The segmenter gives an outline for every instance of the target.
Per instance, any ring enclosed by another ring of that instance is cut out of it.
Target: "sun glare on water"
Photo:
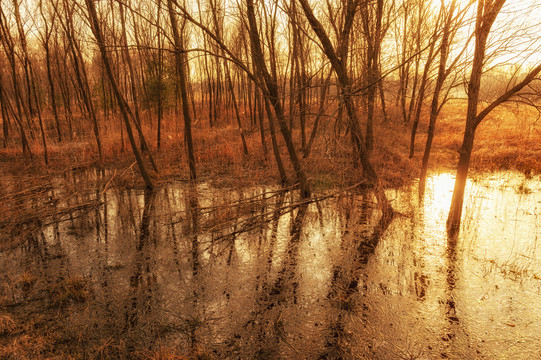
[[[450,173],[439,173],[427,179],[427,189],[429,190],[426,195],[425,209],[425,213],[438,213],[442,211],[448,211],[450,204],[455,181],[455,176]]]

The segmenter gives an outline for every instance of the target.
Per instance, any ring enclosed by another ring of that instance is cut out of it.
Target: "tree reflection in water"
[[[474,212],[487,207],[482,204],[505,197],[483,193],[477,206],[469,208],[470,227],[460,234],[473,234],[470,238],[448,239],[440,215],[448,206],[432,192],[434,177],[427,181],[427,196],[419,204],[415,189],[388,192],[399,215],[383,217],[371,194],[345,194],[319,202],[299,202],[295,192],[258,188],[239,190],[214,189],[207,186],[172,185],[153,191],[91,189],[68,198],[75,210],[66,213],[67,203],[56,202],[51,217],[40,223],[19,228],[19,245],[3,250],[0,261],[6,275],[2,278],[2,303],[23,311],[43,314],[56,326],[57,344],[69,344],[88,357],[120,358],[137,354],[150,354],[164,347],[176,348],[178,353],[220,358],[305,359],[406,358],[428,357],[479,358],[505,351],[512,355],[538,355],[535,319],[541,318],[537,307],[521,307],[520,303],[538,304],[532,294],[523,291],[520,284],[482,258],[491,247],[478,247],[498,235],[494,231],[510,236],[504,221],[487,228]],[[534,192],[522,196],[512,214],[526,214],[519,227],[526,238],[537,231],[540,219],[531,206],[537,199]],[[523,242],[529,259],[537,259],[540,253],[521,238],[516,238],[513,257],[520,259]],[[519,280],[536,289],[538,269],[532,260]],[[513,349],[503,350],[505,343],[519,335],[530,340]],[[99,205],[86,209],[77,205],[91,201]],[[484,306],[484,302],[499,309],[497,313]],[[72,176],[67,180],[77,183],[82,179]]]

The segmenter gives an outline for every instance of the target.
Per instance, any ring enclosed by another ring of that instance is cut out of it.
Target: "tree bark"
[[[134,112],[135,116],[133,119],[138,132],[141,149],[148,156],[154,171],[158,172],[157,166],[155,162],[142,130],[140,113],[139,108],[136,84],[136,78],[128,47],[125,20],[124,6],[120,1],[119,4],[122,29],[122,38],[125,60],[128,66],[132,98],[134,105]]]
[[[469,166],[475,135],[476,126],[480,123],[477,120],[477,112],[480,86],[486,49],[487,40],[491,27],[506,0],[499,0],[489,1],[479,0],[478,2],[476,22],[475,27],[475,35],[476,39],[472,69],[468,86],[468,104],[466,118],[466,126],[462,145],[460,149],[455,182],[451,205],[447,221],[447,230],[450,237],[453,238],[458,234],[460,226],[463,205],[463,201]]]
[[[301,197],[306,198],[310,197],[310,187],[304,171],[301,166],[298,156],[293,144],[290,131],[287,124],[278,92],[278,88],[276,80],[276,76],[271,76],[266,66],[261,45],[255,17],[255,13],[253,0],[246,0],[248,20],[250,31],[250,39],[253,58],[255,66],[265,84],[266,90],[266,95],[273,107],[277,118],[279,127],[285,142],[293,168],[300,186],[301,193]]]
[[[121,94],[113,74],[102,34],[95,6],[93,0],[85,0],[86,5],[89,13],[92,31],[97,41],[101,56],[112,88],[120,109],[126,128],[133,152],[140,171],[147,188],[152,189],[153,185],[149,175],[146,170],[135,140],[129,120],[129,116],[128,112],[131,112],[124,98]]]
[[[175,50],[175,60],[182,101],[182,110],[184,119],[185,133],[185,139],[188,158],[188,163],[190,171],[190,178],[194,183],[196,179],[196,171],[194,151],[191,126],[192,122],[189,107],[187,91],[185,69],[184,60],[185,60],[183,44],[179,31],[176,17],[173,6],[172,0],[167,0],[167,6],[172,28]]]

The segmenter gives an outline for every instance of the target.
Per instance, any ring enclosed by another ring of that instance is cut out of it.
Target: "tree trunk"
[[[258,89],[257,91],[257,87],[254,92],[255,98],[254,96],[254,100],[256,104],[257,111],[257,115],[259,123],[260,137],[263,150],[264,158],[268,160],[268,151],[266,142],[265,138],[264,119],[263,101],[264,101],[260,95]],[[251,98],[251,96],[249,93],[249,97]]]
[[[381,46],[382,34],[383,0],[377,0],[375,6],[376,8],[374,12],[369,8],[373,5],[367,3],[362,5],[361,16],[365,39],[367,46],[366,63],[367,79],[368,87],[366,90],[367,112],[367,119],[365,139],[366,148],[368,152],[372,152],[374,139],[373,132],[374,110],[378,83],[379,65],[378,63]]]
[[[2,70],[0,70],[0,107],[2,119],[3,141],[3,147],[6,148],[9,140],[9,128],[10,122],[6,104],[5,104],[8,100],[4,95],[2,74]]]
[[[56,93],[54,85],[54,81],[52,75],[50,58],[50,54],[48,45],[45,46],[46,56],[47,78],[48,79],[50,92],[52,110],[57,132],[58,140],[60,143],[62,140],[62,133],[60,125],[57,107],[56,102]]]
[[[285,169],[280,153],[276,136],[275,122],[272,112],[268,99],[265,96],[263,99],[268,119],[271,137],[271,141],[274,155],[276,163],[279,171],[281,181],[284,185],[287,181],[287,177]]]
[[[351,86],[347,70],[346,65],[339,56],[340,52],[335,51],[330,41],[321,24],[315,17],[306,0],[299,0],[310,24],[312,28],[320,40],[324,51],[337,75],[340,88],[342,93],[341,98],[347,112],[352,139],[358,158],[369,181],[376,185],[378,179],[377,175],[370,162],[368,152],[364,143],[359,121],[351,92]],[[348,22],[353,22],[353,15],[358,7],[349,1],[349,12],[346,17]],[[347,46],[347,38],[341,39],[344,44],[342,47]],[[344,34],[349,32],[343,29]]]
[[[439,98],[443,84],[448,74],[446,67],[447,59],[449,54],[450,36],[452,22],[456,5],[456,1],[453,1],[450,6],[444,26],[443,31],[442,38],[439,50],[440,54],[440,58],[437,77],[434,92],[432,98],[427,136],[422,162],[419,183],[419,196],[422,197],[424,195],[428,164],[433,138],[434,138],[436,122],[440,107],[439,102]]]
[[[458,234],[460,226],[463,204],[464,193],[466,184],[469,166],[476,128],[478,124],[476,120],[480,87],[487,40],[491,27],[506,0],[495,0],[495,3],[489,2],[488,4],[483,1],[478,2],[477,16],[475,28],[475,34],[476,38],[472,70],[468,87],[468,102],[466,124],[463,141],[460,151],[460,153],[451,205],[447,221],[447,230],[450,237],[454,237]]]
[[[30,119],[35,113],[34,109],[32,105],[32,97],[31,72],[28,55],[26,38],[21,19],[20,15],[19,6],[17,0],[13,0],[13,9],[19,35],[20,46],[21,46],[23,53],[23,67],[25,76],[27,91],[28,111],[29,109]]]
[[[157,111],[158,115],[157,124],[157,148],[160,149],[162,142],[162,138],[161,133],[162,129],[163,107],[162,101],[163,71],[163,61],[162,34],[161,29],[157,29],[158,49],[157,69],[158,87],[158,96]],[[161,10],[161,6],[162,2],[158,0],[157,14],[156,12],[157,25],[160,26]]]
[[[420,118],[422,109],[423,102],[427,85],[428,78],[428,74],[435,56],[435,41],[439,31],[438,27],[437,25],[432,37],[432,41],[429,50],[429,52],[426,63],[424,65],[424,69],[419,88],[419,93],[416,101],[414,118],[411,132],[410,141],[410,148],[409,159],[413,158],[415,150],[415,139]]]
[[[2,8],[0,8],[0,27],[3,36],[1,38],[4,49],[9,62],[15,101],[17,112],[11,111],[18,126],[21,139],[21,143],[23,154],[28,155],[32,160],[32,153],[28,141],[24,127],[23,120],[24,113],[23,112],[23,101],[18,79],[17,66],[15,59],[15,46],[9,31]],[[6,106],[11,107],[9,101],[6,101]]]
[[[128,45],[126,31],[125,22],[124,5],[121,3],[119,3],[120,15],[121,19],[122,31],[122,37],[124,52],[125,60],[128,66],[131,88],[132,99],[134,104],[135,116],[133,120],[135,125],[138,132],[141,150],[146,153],[150,161],[154,171],[158,171],[157,167],[149,148],[142,130],[142,126],[141,119],[139,113],[139,107],[137,93],[135,72],[134,72],[130,54],[128,49]]]
[[[353,21],[353,17],[357,9],[358,2],[348,2],[343,28],[341,31],[341,42],[337,52],[334,48],[322,25],[314,15],[312,10],[308,4],[307,0],[299,0],[309,23],[319,39],[321,43],[323,51],[329,60],[337,76],[342,93],[341,97],[347,113],[352,139],[360,162],[363,168],[364,173],[368,180],[375,187],[375,194],[385,216],[392,213],[392,209],[384,192],[380,185],[377,174],[370,161],[369,154],[363,141],[360,124],[353,101],[353,95],[345,61],[345,55],[347,52],[349,34]]]
[[[195,159],[192,136],[191,125],[192,123],[188,100],[184,62],[185,59],[183,45],[179,31],[176,16],[173,7],[172,0],[167,0],[168,11],[171,23],[175,48],[175,59],[177,72],[180,88],[182,103],[182,108],[184,120],[185,132],[185,139],[188,158],[188,162],[190,171],[190,179],[195,183],[196,177]]]
[[[321,84],[322,87],[320,95],[318,112],[316,115],[310,137],[306,146],[303,150],[303,157],[306,158],[309,156],[312,147],[315,140],[317,131],[321,117],[324,113],[326,102],[326,97],[327,91],[330,85],[329,84],[330,78],[332,74],[332,69],[328,75],[326,79]],[[322,75],[322,81],[323,79],[323,73]]]
[[[97,14],[93,0],[85,0],[86,5],[89,13],[92,30],[96,38],[102,59],[104,65],[112,88],[120,109],[126,128],[131,145],[133,151],[142,176],[145,182],[147,188],[152,189],[153,185],[151,180],[145,168],[135,140],[129,120],[128,112],[131,112],[125,100],[121,94],[112,71],[101,31]]]
[[[301,197],[306,198],[310,197],[310,187],[303,169],[302,168],[297,154],[292,141],[291,134],[286,121],[278,92],[278,88],[276,80],[276,76],[271,76],[266,66],[260,41],[255,15],[253,0],[246,0],[247,6],[248,21],[250,30],[250,39],[254,63],[266,87],[265,94],[272,105],[274,109],[282,135],[286,144],[291,162],[300,185]]]
[[[460,226],[463,204],[464,193],[467,179],[471,154],[473,147],[475,133],[475,129],[468,128],[468,124],[460,151],[460,152],[455,181],[451,205],[447,221],[447,228],[448,232],[452,237],[457,234]]]
[[[55,16],[53,16],[51,25],[50,23],[51,30],[49,30],[49,25],[48,20],[45,16],[43,12],[43,5],[41,0],[39,6],[40,13],[43,20],[45,33],[43,39],[43,45],[45,52],[46,61],[47,77],[49,85],[49,89],[50,93],[52,110],[57,132],[58,142],[62,142],[62,134],[60,126],[57,107],[56,102],[56,95],[52,73],[51,65],[50,42],[50,38],[53,28],[54,24]]]
[[[242,123],[240,116],[234,88],[230,73],[229,65],[226,62],[224,65],[225,70],[226,80],[228,87],[232,100],[233,105],[238,128],[242,143],[243,151],[244,155],[248,155],[248,150],[243,128]],[[212,11],[214,24],[216,35],[218,39],[222,40],[222,27],[218,20],[218,12],[217,5],[213,2],[211,2]],[[221,48],[221,53],[224,58],[226,57],[225,51]]]
[[[100,163],[102,163],[103,159],[101,139],[98,122],[91,94],[82,53],[78,43],[74,36],[73,13],[74,9],[69,7],[71,5],[65,0],[63,3],[65,15],[63,16],[66,20],[60,22],[62,26],[68,42],[69,51],[71,54],[77,82],[82,99],[83,105],[92,121],[93,125],[93,130],[97,145]],[[54,10],[58,12],[57,6],[53,1]]]

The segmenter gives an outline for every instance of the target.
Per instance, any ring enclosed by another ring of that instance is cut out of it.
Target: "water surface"
[[[475,177],[468,182],[461,233],[455,241],[448,240],[444,227],[454,182],[450,173],[433,174],[428,178],[425,197],[419,202],[416,185],[387,192],[398,215],[383,220],[371,194],[343,193],[323,201],[301,204],[295,192],[280,192],[277,188],[217,189],[203,183],[194,188],[182,183],[168,185],[156,191],[90,189],[65,199],[54,183],[46,189],[54,207],[70,209],[69,204],[100,203],[91,208],[81,206],[40,219],[39,226],[21,232],[19,245],[5,248],[0,255],[2,274],[0,299],[17,305],[34,298],[48,311],[59,313],[66,342],[77,340],[81,353],[90,353],[105,339],[122,342],[127,351],[175,346],[186,354],[199,353],[213,358],[366,359],[533,359],[541,357],[541,252],[537,246],[541,227],[541,178],[507,172]],[[84,294],[62,292],[66,284],[85,284]],[[47,289],[40,298],[31,292],[40,283]],[[37,273],[31,282],[23,279]]]

